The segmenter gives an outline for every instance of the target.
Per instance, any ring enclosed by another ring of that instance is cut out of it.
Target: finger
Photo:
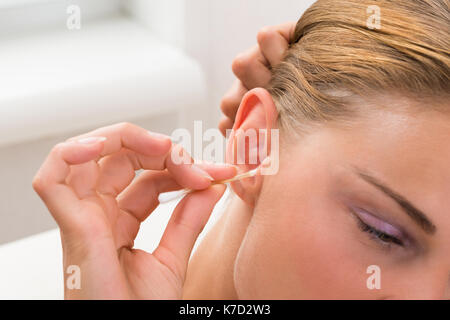
[[[96,188],[99,193],[105,195],[110,195],[115,198],[118,194],[130,184],[134,178],[136,174],[135,170],[140,170],[143,166],[147,169],[164,169],[163,161],[163,157],[156,157],[156,164],[146,165],[138,161],[138,165],[134,159],[138,156],[132,151],[127,149],[123,149],[118,152],[108,156],[104,157],[98,161],[98,166],[100,172]],[[151,159],[154,157],[148,157]]]
[[[173,173],[174,177],[178,183],[184,187],[195,189],[203,189],[209,187],[212,178],[205,172],[195,166],[189,154],[178,145],[172,145],[170,137],[150,132],[144,129],[129,123],[122,123],[101,128],[81,136],[70,139],[88,138],[92,136],[102,136],[107,138],[101,154],[102,159],[99,162],[101,166],[101,171],[99,184],[98,188],[99,192],[114,196],[120,193],[131,181],[134,176],[134,170],[145,169],[162,170],[166,168]],[[128,149],[132,152],[120,152],[124,149]],[[181,158],[177,155],[181,153]]]
[[[178,204],[171,217],[159,245],[153,254],[158,259],[169,268],[184,281],[187,266],[192,249],[196,240],[206,223],[215,205],[225,191],[225,186],[221,185],[215,185],[210,188],[192,193],[188,195]]]
[[[171,141],[170,137],[148,131],[138,126],[128,123],[120,123],[114,125],[103,127],[82,135],[70,139],[67,141],[73,141],[86,138],[99,136],[107,138],[103,149],[101,153],[101,157],[118,152],[123,148],[130,149],[136,153],[148,156],[163,157],[168,153],[171,147]]]
[[[227,117],[225,117],[220,120],[218,127],[224,137],[227,138],[227,130],[231,130],[234,124],[234,121]]]
[[[244,86],[248,89],[252,89],[256,87],[265,87],[269,83],[271,76],[269,69],[269,63],[262,54],[257,45],[256,45],[245,52],[238,55],[233,61],[232,65],[232,69],[234,73],[242,82]]]
[[[222,99],[220,107],[223,113],[232,120],[234,121],[237,111],[240,105],[241,101],[244,96],[248,91],[244,86],[241,81],[237,79],[233,84],[229,91],[226,93]]]
[[[184,187],[198,190],[203,189],[209,187],[213,179],[207,172],[195,164],[193,160],[186,150],[179,145],[174,144],[169,155],[166,160],[165,165],[167,169],[173,176],[177,183]]]
[[[216,181],[218,181],[228,179],[234,177],[237,173],[238,171],[237,166],[231,164],[225,163],[215,163],[207,161],[198,161],[200,162],[196,162],[196,165],[209,174]]]
[[[182,189],[181,186],[176,182],[168,171],[146,171],[140,175],[137,179],[120,194],[117,200],[120,211],[114,231],[114,236],[118,248],[125,246],[132,247],[138,232],[140,223],[146,219],[159,204],[158,197],[160,193]],[[235,166],[223,164],[222,165],[207,163],[200,163],[199,166],[206,171],[217,180],[222,180],[230,178],[236,175],[237,169]]]
[[[280,34],[285,38],[287,42],[291,42],[292,39],[294,34],[297,23],[297,21],[290,21],[278,25],[276,26],[275,27]]]
[[[133,216],[140,222],[144,221],[149,215],[159,204],[158,197],[160,193],[178,190],[182,188],[175,180],[170,172],[166,171],[148,171],[143,173],[122,192],[117,199],[120,208]],[[233,165],[202,162],[197,165],[211,175],[216,180],[224,180],[234,177],[237,173],[237,168]]]
[[[285,53],[289,46],[290,38],[294,30],[295,26],[295,22],[288,22],[280,25],[274,26],[265,27],[261,29],[258,33],[257,38],[258,43],[262,54],[272,67],[276,65],[282,60]]]
[[[145,220],[158,205],[158,195],[163,192],[173,191],[182,188],[176,182],[168,171],[147,171],[140,174],[138,178],[123,191],[117,198],[117,202],[119,209],[116,226],[113,230],[117,248],[125,246],[132,248],[139,229],[140,223]]]
[[[98,181],[99,175],[99,171],[98,164],[94,161],[88,161],[88,162],[80,164],[70,166],[69,173],[66,179],[66,184],[71,187],[78,197],[80,199],[96,196],[96,188]]]
[[[117,153],[104,157],[99,161],[100,173],[97,184],[97,191],[102,194],[111,196],[115,198],[118,195],[132,182],[135,177],[136,170],[144,169],[147,170],[162,170],[167,169],[172,175],[175,181],[181,186],[185,188],[198,189],[205,189],[209,186],[213,178],[209,175],[207,171],[201,169],[181,146],[174,144],[170,152],[164,157],[153,157],[141,155],[127,149],[123,149]],[[177,158],[180,153],[183,157]]]
[[[159,204],[158,197],[160,193],[178,190],[183,188],[174,179],[170,172],[166,171],[147,171],[140,174],[117,198],[119,208],[136,218],[138,222],[144,221],[148,216]]]
[[[96,188],[99,193],[104,195],[108,195],[115,198],[118,195],[132,182],[136,175],[136,171],[141,169],[150,170],[164,170],[166,167],[167,158],[171,156],[169,152],[165,157],[146,156],[138,154],[131,150],[123,148],[118,152],[101,158],[98,162],[99,171],[100,171]],[[201,175],[199,176],[196,171],[192,172],[191,164],[187,165],[182,164],[182,169],[176,166],[172,166],[175,175],[188,175],[188,185],[197,188],[206,188],[210,182],[210,178],[205,178]],[[191,163],[194,161],[189,157],[186,163]]]
[[[103,149],[104,141],[104,137],[91,138],[78,141],[60,143],[54,147],[44,162],[33,180],[33,187],[46,205],[58,224],[62,229],[70,225],[71,216],[76,215],[79,208],[79,199],[75,193],[69,186],[64,183],[70,171],[70,165],[75,165],[88,162],[99,156]]]

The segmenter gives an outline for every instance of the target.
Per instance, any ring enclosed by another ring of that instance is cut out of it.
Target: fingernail
[[[157,133],[149,131],[148,130],[148,134],[151,136],[156,139],[165,141],[166,140],[172,140],[171,137],[164,134]]]
[[[190,166],[192,167],[191,168],[196,172],[206,178],[212,181],[215,179],[213,178],[205,171],[196,165],[194,164]]]
[[[107,140],[106,139],[106,137],[89,137],[85,138],[78,140],[78,143],[83,144],[91,144],[103,141]]]

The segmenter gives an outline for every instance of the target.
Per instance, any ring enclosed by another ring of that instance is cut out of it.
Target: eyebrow
[[[415,207],[411,202],[401,195],[391,189],[372,176],[358,169],[357,168],[356,173],[363,179],[380,190],[395,201],[403,210],[407,215],[413,219],[426,233],[430,234],[434,234],[436,231],[436,227],[424,213],[420,210]]]

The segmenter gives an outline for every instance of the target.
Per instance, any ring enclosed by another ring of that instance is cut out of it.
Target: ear
[[[240,172],[246,172],[259,166],[266,157],[270,156],[271,144],[270,138],[272,129],[277,129],[276,124],[278,113],[276,107],[270,94],[266,89],[260,88],[255,88],[246,93],[242,100],[236,116],[234,125],[229,138],[227,146],[226,159],[228,163],[232,163],[238,166]],[[246,178],[239,181],[232,182],[231,186],[234,192],[245,202],[253,207],[259,194],[263,179],[261,175],[250,178]]]

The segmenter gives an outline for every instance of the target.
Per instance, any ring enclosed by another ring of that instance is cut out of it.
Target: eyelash
[[[358,226],[361,230],[361,231],[365,232],[369,234],[371,239],[377,242],[383,246],[391,247],[393,245],[397,245],[402,247],[404,246],[403,242],[399,239],[393,236],[379,230],[378,230],[362,221],[362,220],[355,215],[356,219],[357,217]]]

